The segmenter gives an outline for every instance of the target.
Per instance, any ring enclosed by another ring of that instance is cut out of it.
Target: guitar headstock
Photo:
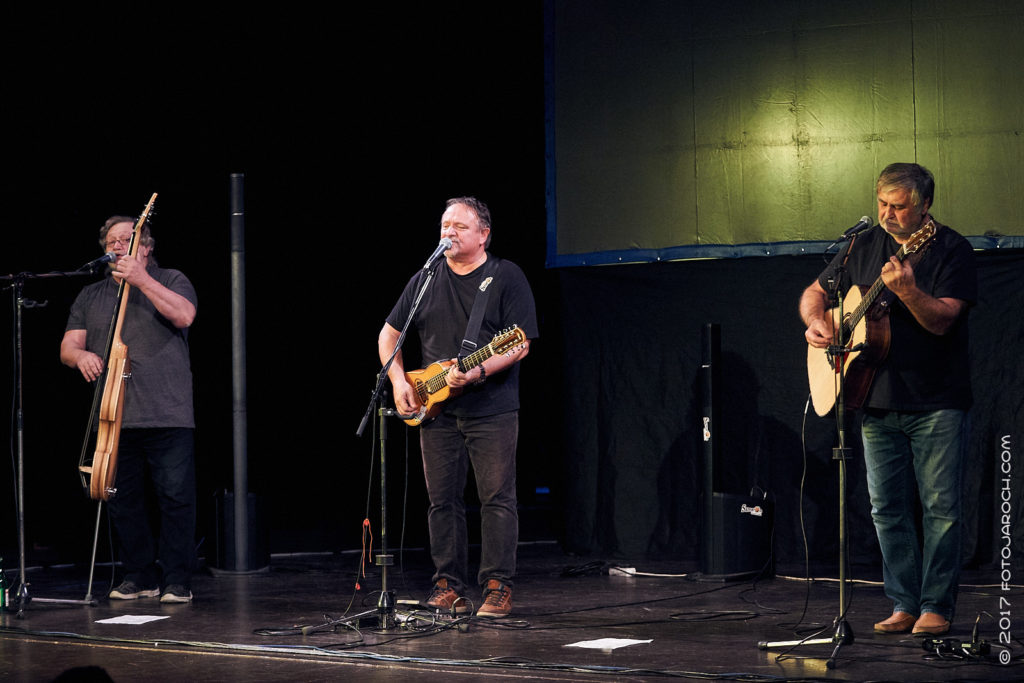
[[[929,220],[927,224],[911,235],[910,239],[903,246],[904,253],[907,254],[915,253],[924,246],[933,238],[936,233],[936,228],[933,220]]]
[[[139,216],[137,220],[132,234],[131,243],[129,247],[129,253],[134,256],[137,252],[137,247],[142,235],[142,229],[151,216],[155,213],[155,202],[157,198],[157,193],[153,193],[150,199]]]
[[[150,199],[144,208],[136,223],[136,228],[137,230],[142,227],[149,217],[155,213],[155,204],[157,197],[157,193],[153,193]]]
[[[494,338],[491,345],[495,355],[503,354],[512,351],[514,347],[522,345],[526,342],[525,332],[515,324],[513,326],[502,331]]]

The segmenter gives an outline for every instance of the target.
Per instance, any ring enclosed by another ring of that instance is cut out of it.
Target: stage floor
[[[64,673],[80,674],[69,680],[105,680],[80,667],[100,667],[113,681],[309,681],[410,679],[415,680],[634,680],[673,677],[730,680],[1024,680],[1024,645],[1012,640],[1012,663],[999,665],[1000,639],[1014,636],[1012,627],[1001,631],[997,616],[1008,611],[1019,633],[1023,590],[1002,591],[994,570],[963,573],[958,616],[947,638],[969,643],[978,617],[978,638],[992,645],[989,657],[927,654],[916,637],[874,635],[871,625],[891,610],[875,578],[855,568],[847,618],[854,639],[840,648],[834,669],[827,666],[832,644],[775,647],[776,643],[811,637],[818,631],[830,639],[840,603],[835,575],[804,582],[803,569],[783,570],[773,579],[724,581],[692,574],[697,569],[663,561],[636,561],[637,576],[608,575],[605,560],[566,556],[554,542],[522,545],[511,618],[454,620],[413,611],[408,601],[426,598],[430,582],[430,560],[422,550],[398,552],[386,578],[398,604],[392,615],[401,626],[380,630],[376,612],[381,584],[380,569],[373,566],[353,599],[360,553],[273,556],[266,570],[245,574],[203,571],[194,580],[194,603],[164,606],[155,599],[78,604],[87,594],[87,569],[43,566],[26,571],[30,601],[21,612],[0,615],[0,679],[7,681],[49,681]],[[109,588],[110,567],[98,567],[92,593],[103,597]],[[366,610],[370,616],[349,626],[331,622]],[[127,623],[104,623],[116,617]]]

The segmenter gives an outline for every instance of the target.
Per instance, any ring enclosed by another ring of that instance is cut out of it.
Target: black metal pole
[[[245,311],[244,186],[244,174],[234,173],[230,175],[231,219],[231,280],[232,372],[234,519],[234,571],[249,571],[249,542],[247,452],[246,326]]]

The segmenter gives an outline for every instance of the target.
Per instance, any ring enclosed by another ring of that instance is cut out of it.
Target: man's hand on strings
[[[832,343],[833,337],[833,327],[830,322],[821,318],[811,321],[805,332],[805,338],[810,346],[817,348],[826,348]]]
[[[461,388],[475,383],[479,381],[481,377],[481,366],[477,366],[464,373],[460,370],[458,360],[452,359],[454,364],[450,367],[446,376],[446,381],[449,387],[454,388]]]
[[[399,381],[392,381],[392,385],[396,410],[403,415],[412,415],[418,412],[420,408],[420,403],[414,387],[407,381],[403,378]]]
[[[902,262],[893,255],[883,266],[881,270],[881,279],[887,288],[902,299],[908,294],[916,290],[916,281],[912,267],[906,260]]]
[[[145,264],[136,257],[129,255],[122,255],[117,260],[113,268],[112,275],[118,283],[123,279],[130,285],[135,286],[139,286],[142,282],[150,277],[146,270]]]

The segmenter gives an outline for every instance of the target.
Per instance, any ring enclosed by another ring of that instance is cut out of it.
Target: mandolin
[[[405,373],[407,379],[413,386],[421,405],[416,414],[403,421],[410,426],[417,426],[436,417],[441,408],[441,403],[457,396],[461,393],[461,389],[449,387],[447,383],[447,374],[456,361],[446,360],[433,363],[425,368]],[[526,342],[525,333],[516,324],[495,336],[490,343],[458,361],[462,372],[467,372],[492,356],[513,353]]]
[[[106,368],[102,383],[97,383],[93,404],[80,459],[79,469],[83,485],[91,499],[106,501],[116,492],[115,483],[118,449],[127,383],[131,373],[128,349],[121,337],[121,333],[130,291],[130,286],[123,278],[119,284],[116,300],[117,304],[108,334],[104,358]],[[128,254],[134,257],[138,249],[143,227],[151,214],[157,197],[154,192],[137,221],[131,239]],[[98,408],[98,415],[95,449],[91,463],[86,463],[86,455]]]

